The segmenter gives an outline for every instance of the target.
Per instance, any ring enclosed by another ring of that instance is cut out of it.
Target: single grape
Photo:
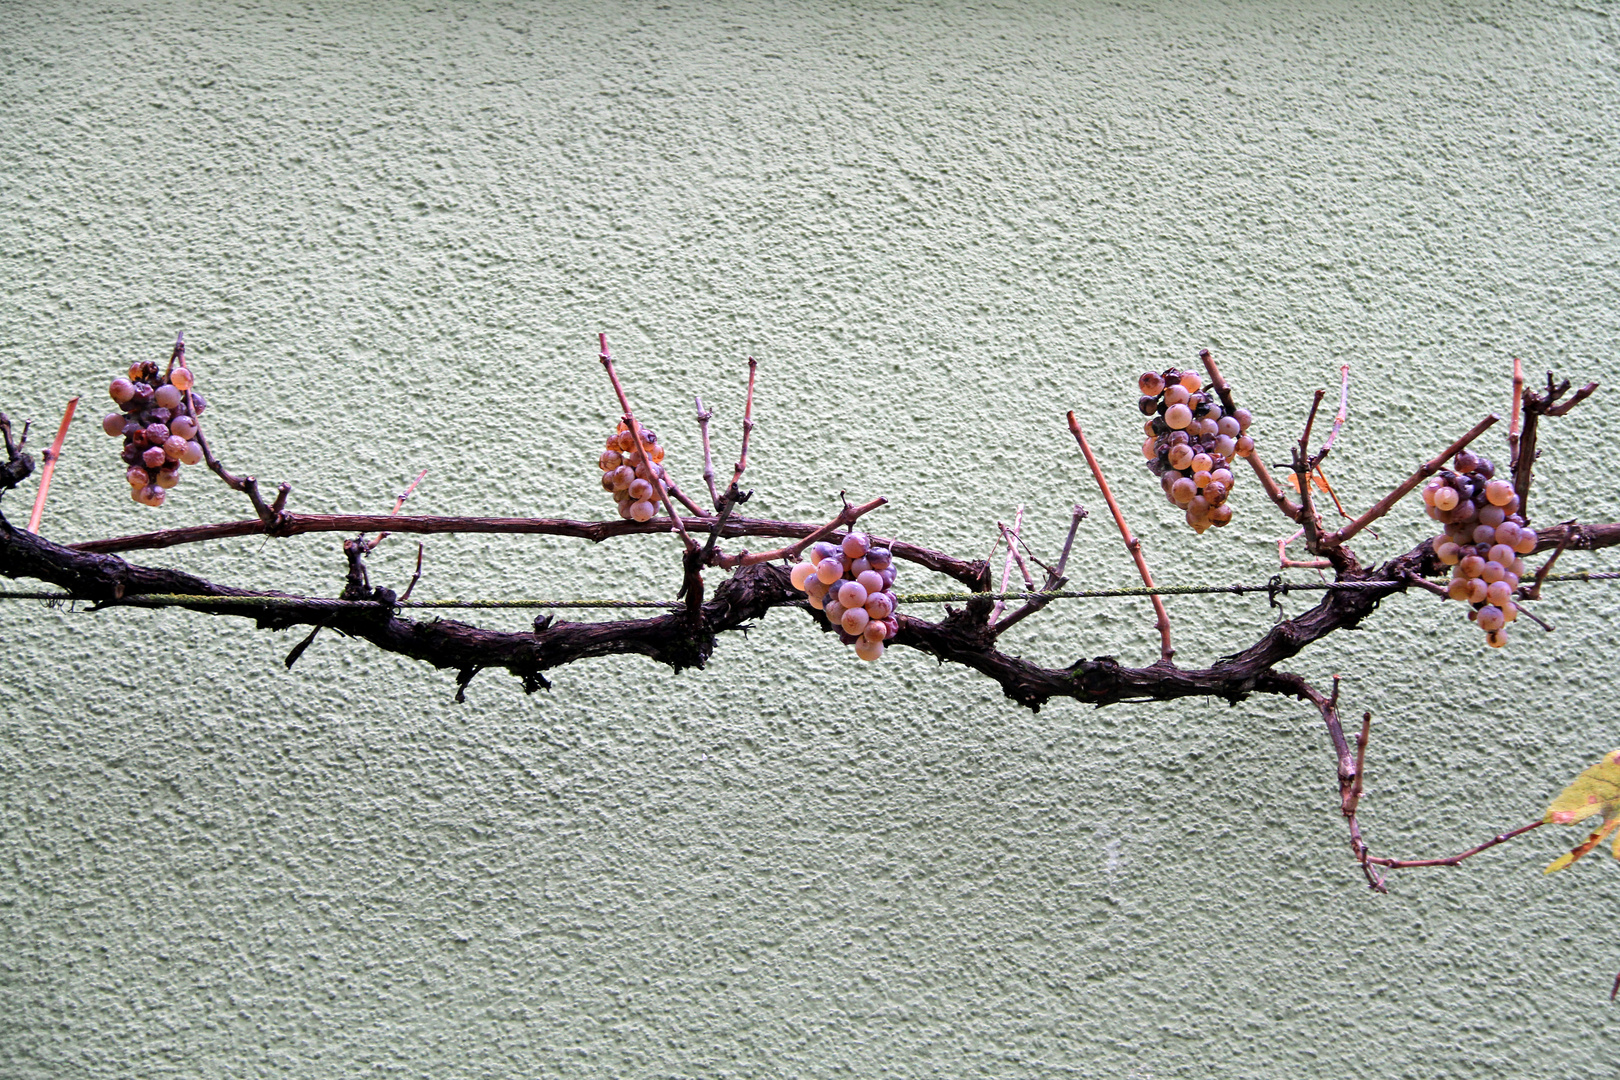
[[[874,617],[869,620],[862,635],[867,641],[882,642],[888,635],[887,627],[881,618]]]
[[[171,435],[163,444],[163,449],[168,462],[175,462],[179,461],[188,442],[177,435]]]
[[[863,661],[874,662],[882,657],[885,647],[882,642],[864,638],[853,647],[856,653]]]
[[[820,600],[826,596],[830,588],[828,584],[822,582],[813,573],[807,579],[803,587],[808,596],[814,601]]]
[[[1158,400],[1156,396],[1144,396],[1140,397],[1138,403],[1140,412],[1145,416],[1153,416],[1157,413]]]
[[[1232,506],[1224,504],[1211,506],[1208,517],[1210,524],[1216,527],[1223,527],[1231,521],[1233,514]]]
[[[838,558],[829,557],[822,560],[818,565],[817,576],[820,581],[829,586],[843,578],[844,574],[844,565]]]
[[[883,587],[882,576],[879,572],[868,569],[856,573],[854,581],[866,589],[869,595],[879,592]]]
[[[142,489],[141,493],[144,497],[145,504],[154,507],[160,507],[166,499],[166,491],[155,484]]]
[[[868,597],[868,591],[863,585],[856,581],[845,581],[839,586],[838,597],[840,604],[846,608],[852,608],[863,607]]]
[[[888,548],[882,547],[873,547],[867,552],[866,557],[871,569],[878,571],[880,574],[891,567],[893,559],[892,551]]]
[[[1459,562],[1458,545],[1450,541],[1446,541],[1435,545],[1434,550],[1436,557],[1443,565],[1455,565]]]
[[[121,459],[128,465],[134,466],[143,463],[143,447],[131,442],[125,445],[121,452]]]
[[[182,399],[181,391],[172,385],[165,384],[157,387],[154,393],[154,400],[159,407],[174,410],[180,406]]]
[[[1473,542],[1477,544],[1482,543],[1488,545],[1495,543],[1496,530],[1486,525],[1481,524],[1475,527],[1471,534]]]
[[[155,485],[164,489],[171,489],[179,483],[179,465],[171,465],[157,471],[154,481]]]
[[[1514,549],[1507,544],[1499,543],[1490,548],[1488,556],[1490,560],[1498,563],[1505,567],[1511,564],[1516,556]]]
[[[125,424],[125,419],[122,413],[112,413],[105,416],[102,423],[105,433],[110,436],[117,436],[122,435]]]
[[[170,373],[169,377],[170,383],[180,391],[189,390],[194,384],[193,374],[185,367],[177,365]]]
[[[881,620],[893,613],[894,607],[891,595],[884,592],[873,592],[869,596],[864,608],[872,618]]]
[[[1510,600],[1512,592],[1512,588],[1504,579],[1488,584],[1486,602],[1500,608]]]
[[[1478,519],[1481,523],[1495,527],[1500,525],[1506,520],[1507,516],[1503,509],[1498,506],[1488,504],[1478,510]]]
[[[1158,373],[1149,371],[1141,375],[1138,382],[1140,394],[1156,396],[1163,391],[1165,384],[1164,380]]]
[[[790,575],[790,580],[794,588],[803,591],[807,582],[816,572],[816,566],[809,562],[801,562],[793,566]]]
[[[1434,505],[1437,510],[1447,512],[1454,510],[1460,501],[1460,497],[1456,490],[1448,486],[1436,490],[1434,498]]]
[[[1457,574],[1450,579],[1447,586],[1447,594],[1449,598],[1456,600],[1467,600],[1471,590],[1470,581],[1467,577]]]
[[[191,417],[184,415],[173,417],[169,425],[171,434],[175,434],[186,440],[195,439],[198,428],[197,424]]]
[[[1484,570],[1486,560],[1475,554],[1469,554],[1459,560],[1457,572],[1466,578],[1478,578]]]
[[[151,476],[143,466],[133,466],[127,470],[126,477],[129,484],[135,488],[144,488],[152,483]]]
[[[166,460],[166,454],[161,446],[149,446],[143,451],[141,460],[149,469],[156,469],[162,466]]]
[[[1190,446],[1184,444],[1171,446],[1168,452],[1169,465],[1174,469],[1183,470],[1188,468],[1197,455]]]
[[[636,477],[633,469],[628,466],[622,465],[613,471],[613,485],[616,490],[627,490]]]
[[[1202,386],[1202,379],[1196,372],[1186,371],[1181,373],[1179,380],[1179,385],[1188,391],[1194,393],[1198,392]]]
[[[840,618],[840,625],[845,632],[854,635],[862,634],[870,621],[870,616],[862,605],[857,607],[847,607]]]
[[[844,611],[843,605],[830,595],[824,603],[824,613],[829,622],[836,626],[840,624]]]
[[[641,500],[631,503],[631,517],[638,522],[645,522],[651,520],[655,515],[656,509],[652,501]]]
[[[852,560],[865,556],[871,545],[869,535],[859,532],[849,532],[842,541],[841,548],[847,559]]]
[[[1477,622],[1481,629],[1488,631],[1500,630],[1506,622],[1502,610],[1498,607],[1489,604],[1479,610],[1477,614]]]
[[[1157,440],[1153,437],[1147,438],[1142,447],[1142,452],[1145,459],[1149,461],[1155,460],[1158,456],[1158,452]]]
[[[629,484],[627,491],[631,498],[638,501],[649,501],[653,500],[654,490],[652,484],[644,479],[637,478]]]
[[[116,402],[121,405],[131,401],[135,395],[134,383],[129,379],[115,378],[109,386],[109,396]]]
[[[1485,495],[1488,501],[1493,505],[1505,507],[1516,500],[1512,484],[1505,480],[1490,480],[1486,485]]]
[[[1183,477],[1174,482],[1171,489],[1171,496],[1178,505],[1185,506],[1197,495],[1197,485],[1191,478]]]
[[[1529,528],[1521,528],[1517,541],[1513,545],[1514,550],[1519,556],[1531,554],[1535,551],[1538,540],[1537,534]]]
[[[1164,393],[1164,402],[1167,407],[1188,404],[1191,398],[1191,394],[1179,385],[1170,385]],[[1189,406],[1189,415],[1191,410]]]
[[[622,455],[616,450],[604,450],[599,457],[599,468],[606,472],[614,470],[622,463]]]
[[[1164,419],[1171,428],[1179,430],[1186,429],[1193,421],[1191,410],[1184,404],[1176,404],[1167,409]]]

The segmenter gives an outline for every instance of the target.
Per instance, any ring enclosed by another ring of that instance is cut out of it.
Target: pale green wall
[[[1138,463],[1133,374],[1217,349],[1276,456],[1343,358],[1356,365],[1353,415],[1329,471],[1354,507],[1505,397],[1509,358],[1616,383],[1620,72],[1612,4],[652,5],[633,4],[105,5],[6,2],[0,18],[0,409],[51,425],[71,392],[95,403],[70,437],[45,529],[62,540],[243,516],[242,500],[193,474],[159,513],[128,503],[113,443],[95,427],[107,378],[187,330],[220,451],[238,468],[293,482],[298,510],[383,510],[406,477],[431,464],[419,512],[603,515],[590,462],[613,414],[592,334],[609,331],[640,409],[666,433],[678,475],[695,478],[692,392],[715,404],[722,459],[734,454],[746,354],[762,360],[753,479],[760,514],[820,517],[839,491],[892,498],[882,528],[971,557],[1024,502],[1038,549],[1051,554],[1076,497],[1095,507],[1076,552],[1085,584],[1130,585],[1132,574],[1060,418],[1079,408],[1165,581],[1264,581],[1283,525],[1247,484],[1232,528],[1198,538],[1176,524]],[[1575,833],[1537,834],[1455,871],[1415,872],[1373,897],[1349,860],[1318,719],[1290,702],[1020,711],[985,680],[902,651],[868,668],[787,611],[721,646],[708,670],[673,676],[637,658],[577,664],[533,699],[502,675],[480,676],[458,708],[452,678],[327,635],[289,675],[280,660],[296,638],[182,614],[76,613],[0,604],[0,1071],[7,1076],[922,1076],[1597,1077],[1615,1073],[1616,866],[1603,855],[1549,879],[1539,870]],[[1542,607],[1558,634],[1522,630],[1500,655],[1441,604],[1405,596],[1296,664],[1314,679],[1343,671],[1351,711],[1376,713],[1365,824],[1381,852],[1435,856],[1532,818],[1572,772],[1620,742],[1611,696],[1613,585],[1561,588]],[[425,596],[668,595],[676,576],[673,543],[432,538]],[[1609,389],[1547,435],[1539,519],[1614,517]],[[214,544],[149,557],[249,585],[333,593],[341,582],[336,538]],[[1060,604],[1018,630],[1016,648],[1051,663],[1104,653],[1151,659],[1151,616],[1135,601]],[[1183,661],[1200,665],[1263,630],[1263,599],[1171,602]],[[1359,550],[1393,555],[1424,535],[1409,508]],[[375,562],[381,581],[403,582],[413,545],[393,541]]]

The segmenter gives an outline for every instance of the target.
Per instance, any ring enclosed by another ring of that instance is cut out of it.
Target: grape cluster
[[[608,438],[599,459],[602,489],[613,495],[621,518],[644,522],[656,516],[659,499],[656,480],[668,475],[662,465],[665,452],[655,433],[646,427],[640,429],[642,441],[646,449],[646,461],[637,447],[634,433],[621,421],[613,435]]]
[[[124,437],[123,460],[128,466],[126,475],[135,502],[154,507],[163,505],[167,491],[178,483],[181,464],[195,464],[205,459],[198,438],[198,419],[207,404],[193,389],[194,375],[184,365],[173,365],[161,375],[158,364],[149,361],[130,365],[127,376],[113,379],[108,393],[122,411],[107,414],[101,424],[108,435]]]
[[[1495,465],[1489,460],[1464,449],[1455,456],[1453,469],[1443,469],[1424,487],[1422,495],[1428,515],[1446,526],[1444,532],[1432,539],[1433,550],[1440,563],[1454,567],[1447,589],[1449,598],[1468,601],[1474,609],[1468,615],[1485,632],[1488,646],[1500,648],[1506,643],[1505,625],[1517,619],[1518,609],[1512,598],[1525,572],[1523,556],[1534,552],[1538,538],[1519,512],[1520,500],[1510,480],[1495,478]]]
[[[1187,524],[1201,535],[1209,526],[1223,527],[1232,519],[1232,509],[1227,500],[1235,479],[1231,466],[1237,457],[1247,457],[1254,449],[1253,439],[1245,433],[1253,419],[1247,408],[1225,415],[1215,394],[1203,391],[1202,378],[1195,372],[1170,369],[1161,373],[1147,372],[1139,378],[1139,409],[1148,418],[1144,426],[1146,437],[1142,450],[1151,471],[1160,478],[1167,500],[1185,510]]]
[[[884,654],[884,642],[896,635],[899,628],[893,584],[897,575],[890,549],[874,545],[868,535],[852,531],[838,544],[819,542],[811,546],[804,560],[791,569],[792,586],[807,593],[811,607],[821,610],[838,630],[842,641],[854,648],[857,655],[865,661],[875,661]]]

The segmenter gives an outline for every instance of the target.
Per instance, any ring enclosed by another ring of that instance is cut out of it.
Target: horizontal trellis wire
[[[687,607],[683,601],[636,600],[411,600],[388,604],[378,601],[357,601],[293,595],[256,594],[236,595],[180,594],[140,594],[117,600],[98,600],[61,591],[0,591],[0,600],[82,601],[108,606],[164,607],[203,603],[222,606],[265,607],[294,604],[313,608],[486,609],[649,609],[679,610]],[[1407,585],[1408,581],[1391,579],[1336,582],[1289,582],[1275,577],[1268,583],[1194,586],[1167,586],[1088,590],[921,593],[901,594],[896,602],[909,604],[963,602],[975,599],[1004,600],[1037,600],[1260,593],[1276,597],[1303,591],[1364,591]],[[1549,574],[1545,582],[1594,582],[1620,579],[1620,571]]]

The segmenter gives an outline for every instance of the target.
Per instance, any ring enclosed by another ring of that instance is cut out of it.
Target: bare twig
[[[1068,425],[1080,448],[1114,518],[1127,548],[1134,560],[1145,585],[1150,589],[1155,587],[1144,557],[1140,540],[1133,536],[1114,497],[1098,462],[1087,442],[1074,412],[1070,410],[1067,415]],[[1161,598],[1155,594],[1152,599],[1161,641],[1161,661],[1168,666],[1175,654],[1171,644],[1171,631],[1167,611]]]
[[[1406,860],[1377,857],[1369,857],[1366,862],[1394,869],[1426,867],[1455,866],[1468,858],[1532,830],[1544,824],[1544,820],[1537,820],[1518,828],[1495,836],[1485,842],[1451,857],[1434,859]]]
[[[408,498],[412,495],[419,484],[424,479],[428,469],[424,468],[399,494],[393,507],[389,513],[390,517],[397,516]],[[374,541],[370,541],[367,545],[367,552],[373,550],[391,535],[386,531],[379,534]],[[278,494],[278,507],[282,496]],[[364,533],[359,537],[364,542]]]
[[[794,543],[769,552],[751,553],[744,551],[734,555],[718,553],[714,556],[714,565],[726,568],[756,565],[781,559],[794,559],[810,545],[854,524],[861,516],[886,504],[887,498],[879,497],[853,508],[846,500],[841,511],[830,522]]]
[[[700,432],[704,463],[702,475],[711,497],[711,502],[716,510],[720,510],[721,500],[715,488],[715,472],[712,460],[709,435],[709,422],[713,415],[712,411],[705,408],[700,397],[695,396],[696,417]]]
[[[414,589],[421,577],[424,545],[419,542],[413,575],[406,589],[399,599],[402,604],[409,600]]]
[[[1414,573],[1407,573],[1403,577],[1409,584],[1430,592],[1443,598],[1450,598],[1447,589]]]
[[[1313,459],[1314,464],[1319,466],[1332,448],[1348,416],[1349,375],[1350,367],[1347,362],[1341,366],[1341,394],[1338,409],[1328,438]]]
[[[747,466],[748,446],[751,433],[755,425],[752,415],[752,408],[757,361],[752,357],[748,357],[749,374],[744,416],[742,428],[743,432],[739,457],[729,487],[736,488],[739,484]]]
[[[1555,385],[1553,373],[1547,372],[1547,393],[1523,392],[1523,427],[1512,468],[1514,488],[1521,501],[1517,512],[1528,517],[1527,505],[1533,478],[1533,467],[1538,454],[1539,421],[1542,416],[1562,416],[1594,392],[1598,384],[1593,382],[1580,389],[1570,399],[1559,404],[1554,404],[1571,386],[1566,378]]]
[[[683,522],[671,503],[669,491],[662,476],[647,452],[641,429],[633,414],[626,394],[615,371],[604,333],[599,333],[600,352],[599,359],[607,373],[623,410],[623,419],[626,426],[631,432],[641,459],[649,466],[648,472],[670,519],[688,551],[696,550],[697,545],[687,533]]]
[[[67,404],[57,433],[51,445],[43,454],[43,467],[35,500],[33,504],[27,529],[32,533],[37,533],[56,464],[59,458],[67,430],[75,412],[79,397],[75,395]]]
[[[1266,468],[1257,446],[1248,456],[1247,460],[1266,494],[1283,514],[1297,524],[1303,511],[1301,506],[1288,499]],[[1199,354],[1210,377],[1212,386],[1221,400],[1225,413],[1230,414],[1236,411],[1235,400],[1218,367],[1210,350],[1204,349]]]
[[[1071,522],[1060,556],[1055,566],[1049,569],[1047,578],[1040,591],[1047,592],[1061,588],[1068,580],[1064,572],[1080,522],[1087,516],[1087,512],[1081,504],[1075,504],[1072,509]],[[992,625],[993,632],[999,634],[1047,605],[1050,601],[1046,599],[1030,599],[1019,610]]]
[[[1518,589],[1521,598],[1529,600],[1540,600],[1543,584],[1554,564],[1578,534],[1578,528],[1572,520],[1561,524],[1562,534],[1552,556],[1539,568],[1530,586]]]
[[[1554,627],[1531,611],[1525,604],[1521,603],[1516,606],[1517,613],[1523,616],[1531,621],[1548,633],[1554,632]]]
[[[1406,480],[1359,517],[1335,532],[1323,537],[1324,545],[1334,547],[1341,546],[1364,528],[1384,515],[1403,497],[1439,469],[1459,451],[1465,448],[1501,418],[1492,413],[1443,450],[1439,455],[1422,465]]]
[[[1014,561],[1017,556],[1016,547],[1016,539],[1022,523],[1023,508],[1021,505],[1016,509],[1014,526],[1010,531],[1001,521],[997,522],[1000,537],[1007,544],[1007,552],[1001,575],[999,592],[1006,593]],[[1004,609],[1004,601],[998,599],[991,610],[988,620],[989,625],[994,626]],[[1031,588],[1033,583],[1028,581],[1029,576],[1026,569],[1024,575]]]
[[[1305,534],[1302,527],[1287,537],[1278,539],[1278,551],[1279,567],[1284,568],[1319,569],[1331,568],[1332,564],[1327,559],[1295,560],[1288,558],[1286,551],[1287,547],[1291,542]]]
[[[1514,356],[1513,361],[1511,413],[1508,440],[1510,451],[1510,469],[1516,470],[1518,465],[1521,433],[1521,410],[1525,384],[1522,359]]]

